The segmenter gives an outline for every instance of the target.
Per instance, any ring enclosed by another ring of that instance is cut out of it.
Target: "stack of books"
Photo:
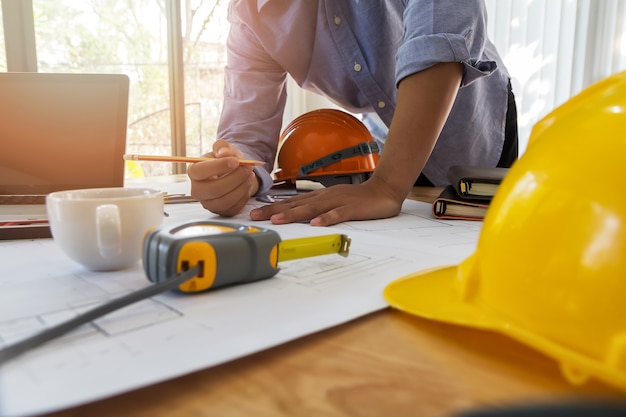
[[[483,220],[487,211],[488,207],[500,184],[509,169],[496,167],[462,166],[452,166],[448,172],[448,179],[451,183],[445,187],[439,196],[433,203],[433,213],[436,218],[443,219]]]

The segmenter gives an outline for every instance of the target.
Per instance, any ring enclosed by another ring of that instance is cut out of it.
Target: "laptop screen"
[[[126,145],[129,81],[127,76],[119,74],[0,73],[0,195],[41,195],[60,190],[70,189],[123,186],[124,177],[124,165],[123,156]]]

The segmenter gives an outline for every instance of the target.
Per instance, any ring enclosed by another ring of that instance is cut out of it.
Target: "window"
[[[164,155],[175,154],[199,155],[209,150],[215,136],[223,88],[223,68],[225,64],[225,43],[228,27],[226,20],[226,0],[81,0],[32,0],[32,11],[36,52],[36,70],[42,72],[74,72],[123,73],[129,76],[131,83],[129,106],[127,152]],[[135,175],[138,169],[147,175],[161,175],[184,171],[184,166],[165,163],[135,163],[126,175]],[[29,3],[22,0],[0,0],[4,3],[18,2]],[[3,50],[2,59],[7,57]]]
[[[0,20],[0,71],[36,70],[50,72],[116,72],[128,74],[131,79],[131,93],[129,109],[128,153],[199,155],[209,150],[214,139],[221,106],[225,44],[228,28],[226,17],[227,0],[0,0],[4,20]],[[626,69],[626,0],[485,0],[489,17],[489,33],[501,52],[511,74],[518,105],[520,136],[520,151],[524,151],[533,126],[542,117],[590,84],[612,74]],[[315,108],[335,106],[325,99],[303,91],[291,81],[288,86],[290,90],[285,116],[286,121]],[[141,165],[147,176],[183,172],[185,166],[151,163]],[[13,70],[7,55],[16,55],[19,68]]]

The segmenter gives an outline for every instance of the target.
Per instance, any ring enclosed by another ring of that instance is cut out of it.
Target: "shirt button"
[[[336,25],[342,24],[341,23],[341,18],[339,16],[335,16],[333,20],[335,24]]]
[[[377,106],[378,104],[378,108],[382,109],[385,108],[386,104],[385,102],[381,100],[382,101],[378,101]]]
[[[358,72],[361,71],[362,67],[359,63],[355,63],[353,67],[354,71]]]

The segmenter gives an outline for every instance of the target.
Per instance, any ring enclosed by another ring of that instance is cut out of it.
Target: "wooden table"
[[[57,416],[249,416],[393,416],[453,416],[467,410],[551,401],[581,399],[622,400],[626,394],[594,381],[578,388],[570,385],[562,377],[555,361],[513,340],[499,334],[430,321],[391,309],[385,309],[345,324],[229,363],[118,396],[53,414]],[[416,188],[410,197],[424,201],[432,201],[440,189]],[[176,352],[172,352],[172,360],[176,359]]]

